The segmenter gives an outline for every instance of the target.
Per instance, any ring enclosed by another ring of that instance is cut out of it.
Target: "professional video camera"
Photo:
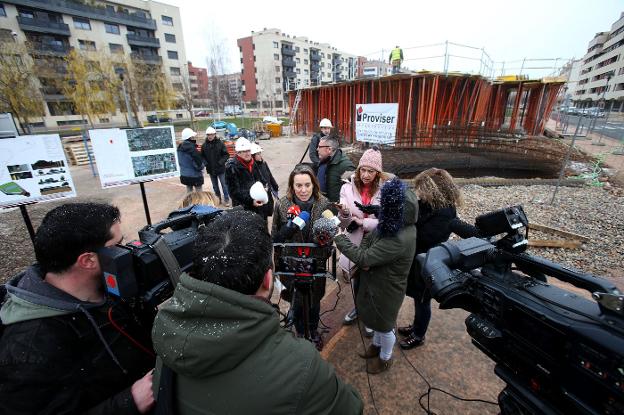
[[[143,323],[150,325],[156,313],[156,307],[171,296],[181,273],[189,270],[193,262],[193,244],[196,238],[198,229],[225,212],[215,208],[199,205],[195,205],[172,212],[166,220],[153,225],[148,225],[139,231],[139,240],[104,248],[98,252],[108,293],[127,301],[134,309]]]
[[[545,259],[523,253],[527,246],[528,222],[520,205],[485,214],[476,219],[476,224],[482,235],[489,237],[506,234],[495,242],[474,238],[445,243],[418,256],[422,276],[442,309],[461,308],[471,313],[465,321],[472,343],[496,363],[495,373],[507,384],[498,398],[501,414],[624,414],[624,295],[606,280],[559,265]],[[594,301],[579,294],[548,284],[547,275],[590,292]],[[520,232],[523,226],[527,230],[524,237]]]

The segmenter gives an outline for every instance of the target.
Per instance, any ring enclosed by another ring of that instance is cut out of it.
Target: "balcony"
[[[319,62],[321,59],[320,54],[316,53],[310,53],[310,60],[313,61]]]
[[[320,65],[316,64],[311,64],[310,67],[310,71],[314,72],[318,72],[320,69]]]
[[[17,19],[20,29],[24,31],[35,32],[40,33],[53,34],[65,36],[70,36],[70,30],[68,25],[63,23],[46,20],[17,16]]]
[[[35,42],[36,43],[32,43],[32,47],[30,52],[35,55],[52,56],[64,56],[68,54],[71,49],[70,45],[62,44],[64,45],[39,43]]]
[[[342,64],[343,63],[340,58],[335,58],[332,60],[332,64],[335,66],[338,65],[338,66]]]
[[[295,66],[295,62],[294,60],[290,58],[287,58],[282,60],[282,63],[284,67],[293,67]]]
[[[285,79],[290,78],[295,78],[296,76],[296,75],[295,71],[290,70],[288,71],[284,71],[283,75]]]
[[[131,59],[144,62],[144,63],[153,64],[161,64],[162,62],[162,57],[158,55],[150,55],[135,53],[131,53]]]
[[[151,37],[132,34],[127,34],[127,41],[129,45],[139,46],[146,47],[160,47],[160,39]]]
[[[156,30],[156,21],[152,19],[136,13],[128,13],[118,12],[111,8],[97,6],[84,4],[76,0],[7,0],[3,2],[6,3],[65,14],[125,25],[147,29]]]
[[[293,49],[289,48],[283,47],[281,51],[283,56],[295,56],[295,52]]]

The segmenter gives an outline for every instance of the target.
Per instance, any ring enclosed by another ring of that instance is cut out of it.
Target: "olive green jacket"
[[[359,269],[360,285],[356,300],[358,316],[367,327],[380,332],[388,332],[394,328],[400,307],[404,299],[407,283],[407,278],[416,249],[416,221],[418,214],[418,203],[416,195],[410,190],[406,190],[403,220],[404,226],[396,235],[388,237],[381,237],[376,229],[365,236],[359,247],[350,242],[346,235],[340,235],[335,238],[336,246],[343,254],[357,265]]]
[[[160,373],[159,368],[161,361],[175,372],[176,412],[181,415],[198,414],[360,414],[364,406],[357,391],[339,379],[331,365],[323,360],[310,341],[298,339],[280,327],[278,312],[264,299],[246,295],[183,274],[172,298],[159,309],[151,335],[159,360],[154,377],[155,397],[159,388]]]

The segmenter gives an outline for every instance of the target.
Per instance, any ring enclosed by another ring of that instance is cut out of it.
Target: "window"
[[[274,54],[273,57],[274,55],[274,60],[278,60],[279,62],[279,54]]]
[[[110,52],[113,54],[123,54],[124,52],[123,46],[120,44],[109,43]]]
[[[75,111],[73,106],[71,102],[65,102],[51,101],[47,103],[49,111],[51,116],[68,115],[74,115]]]
[[[165,33],[165,41],[169,43],[176,43],[176,38],[174,34]]]
[[[179,82],[177,83],[172,83],[173,88],[179,91],[183,90],[183,86],[181,82],[180,84]]]
[[[79,47],[81,50],[90,51],[94,51],[96,50],[96,46],[95,42],[86,40],[78,40],[79,46]]]
[[[308,65],[307,64],[309,63],[307,59],[304,59],[304,64]]]
[[[300,62],[300,58],[296,58],[296,63],[299,64]]]
[[[91,27],[89,19],[81,18],[77,17],[73,17],[74,27],[78,29],[85,30],[91,30]]]
[[[105,27],[105,31],[108,33],[115,34],[119,35],[120,33],[119,25],[115,24],[104,23]]]
[[[18,9],[18,15],[21,17],[25,18],[34,19],[34,13],[32,10],[24,9]]]
[[[279,43],[275,41],[273,43],[273,47],[275,48],[279,48]]]
[[[276,72],[280,72],[280,67],[279,66],[275,66],[275,70]]]
[[[322,68],[324,68],[324,64],[322,61],[320,64],[321,69]]]
[[[301,72],[299,68],[297,68],[296,71],[297,74],[300,74]]]
[[[170,67],[170,74],[173,75],[180,75],[181,73],[180,68],[178,67]]]
[[[178,60],[178,52],[176,51],[172,51],[168,50],[167,52],[168,58],[174,60]]]
[[[161,17],[162,24],[165,25],[169,26],[173,26],[173,21],[172,17],[167,16],[163,15]]]
[[[304,74],[307,74],[305,75],[309,74],[309,70],[308,69],[304,69]]]
[[[325,54],[323,53],[321,53],[321,57],[324,58],[325,58]]]
[[[6,17],[6,12],[3,4],[0,4],[0,16],[2,16]]]
[[[281,78],[277,77],[276,76],[275,81],[276,83],[280,83],[281,82]]]
[[[300,50],[300,48],[299,47],[295,47],[295,52],[299,52]]]
[[[308,54],[308,49],[305,49],[303,50],[304,54]]]

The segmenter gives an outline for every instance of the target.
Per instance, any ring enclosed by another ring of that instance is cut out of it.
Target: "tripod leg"
[[[305,289],[301,290],[302,301],[303,305],[303,311],[304,335],[307,340],[311,340],[310,325],[310,318],[311,294],[310,290],[309,285]]]

